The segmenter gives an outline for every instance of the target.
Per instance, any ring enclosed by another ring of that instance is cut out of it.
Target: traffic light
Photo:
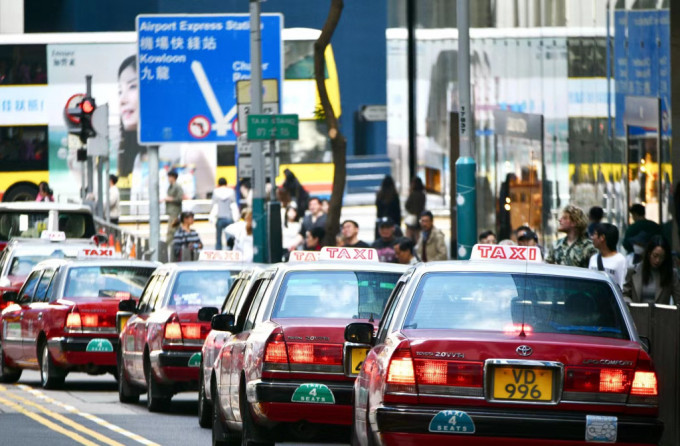
[[[79,138],[83,144],[87,144],[87,139],[96,136],[96,133],[93,127],[92,122],[93,114],[96,108],[96,104],[94,98],[87,96],[82,99],[79,105],[80,111],[80,129]]]

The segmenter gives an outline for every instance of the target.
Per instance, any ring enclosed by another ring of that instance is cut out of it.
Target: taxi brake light
[[[625,370],[617,369],[602,369],[600,372],[600,378],[599,391],[605,393],[626,393],[630,386],[630,372]]]
[[[533,327],[526,323],[524,324],[509,324],[505,326],[503,330],[505,334],[512,335],[521,333],[523,330],[525,334],[533,332]]]
[[[481,363],[473,363],[439,360],[416,360],[415,364],[417,380],[419,384],[430,385],[446,385],[460,387],[482,387],[483,383],[483,368]]]
[[[72,312],[67,315],[66,323],[65,324],[65,328],[69,330],[78,330],[82,329],[82,325],[80,313],[78,312]]]
[[[82,326],[85,327],[97,327],[98,325],[99,320],[98,315],[94,314],[85,314],[81,316]]]
[[[287,343],[288,356],[291,363],[311,364],[322,365],[342,365],[342,345],[321,345],[294,343]]]
[[[431,385],[447,385],[447,363],[443,361],[428,360],[424,361],[416,360],[416,371],[419,383]]]
[[[658,394],[657,378],[655,373],[651,371],[636,371],[634,377],[630,394],[638,396],[657,396]]]
[[[201,339],[201,324],[183,324],[182,327],[182,334],[185,339]]]
[[[416,383],[412,357],[409,349],[398,349],[393,355],[390,361],[388,368],[387,378],[386,382],[389,384],[406,385],[415,385]]]
[[[310,344],[290,344],[288,347],[288,352],[290,359],[291,363],[305,363],[309,364],[314,363],[314,346]]]
[[[265,351],[265,356],[264,361],[274,363],[288,363],[288,357],[283,333],[273,333],[269,338],[266,344]]]
[[[169,341],[181,342],[182,338],[182,332],[180,324],[178,319],[175,314],[166,324],[164,332],[164,340]]]

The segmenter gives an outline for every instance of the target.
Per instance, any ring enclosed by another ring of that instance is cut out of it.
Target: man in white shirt
[[[589,269],[604,271],[611,276],[614,281],[622,289],[624,284],[627,270],[627,265],[626,258],[620,253],[616,251],[616,247],[619,237],[619,232],[617,226],[607,223],[597,223],[593,229],[593,233],[591,238],[594,246],[600,253],[591,256],[589,263]]]

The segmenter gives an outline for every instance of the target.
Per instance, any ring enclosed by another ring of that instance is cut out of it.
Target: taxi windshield
[[[232,283],[240,271],[210,270],[204,271],[185,271],[179,273],[169,300],[168,305],[176,307],[187,306],[208,306],[221,307]]]
[[[368,319],[372,317],[377,319],[381,317],[385,304],[390,294],[401,274],[396,273],[340,271],[300,271],[287,274],[278,294],[272,318],[325,318]]]
[[[405,329],[443,329],[497,331],[518,331],[524,325],[525,332],[558,333],[630,339],[614,292],[607,282],[577,278],[520,274],[478,273],[427,273],[420,282],[411,303],[404,325]]]
[[[110,266],[88,266],[71,268],[68,273],[65,286],[64,297],[81,297],[100,298],[115,297],[119,293],[129,293],[132,298],[138,299],[148,279],[154,271],[154,267]]]
[[[37,211],[25,210],[18,211],[12,210],[4,210],[0,212],[0,240],[5,241],[9,240],[14,237],[35,238],[39,238],[42,232],[48,228],[48,212],[36,210]],[[93,220],[91,215],[83,212],[68,212],[60,211],[58,218],[58,228],[52,228],[53,230],[64,231],[66,238],[90,238],[95,232]]]

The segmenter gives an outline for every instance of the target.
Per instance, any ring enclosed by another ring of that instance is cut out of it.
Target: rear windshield
[[[21,211],[9,211],[5,210],[0,212],[0,240],[7,241],[14,237],[39,238],[43,230],[49,229],[56,231],[64,231],[67,238],[90,238],[95,232],[92,214],[84,213],[59,211],[57,228],[48,228],[48,212],[23,210]]]
[[[151,267],[107,266],[84,267],[69,268],[63,297],[116,297],[122,293],[129,293],[130,297],[138,299],[148,279],[155,269]]]
[[[396,273],[338,271],[306,271],[302,272],[292,272],[286,275],[278,294],[272,318],[336,318],[357,319],[380,318],[387,300],[401,274]]]
[[[516,331],[524,324],[525,332],[558,333],[629,339],[616,297],[608,283],[600,281],[552,276],[482,273],[430,273],[423,276],[414,295],[403,328],[476,330],[493,331]]]
[[[35,248],[33,254],[27,254],[14,256],[11,261],[9,269],[7,274],[13,276],[24,276],[28,275],[34,266],[41,261],[51,258],[75,258],[75,255],[68,255],[56,244],[54,248],[46,249],[41,249]],[[36,251],[44,251],[42,252],[34,252]]]
[[[210,270],[206,271],[185,271],[179,273],[173,288],[168,305],[177,307],[180,306],[211,306],[220,308],[223,303],[231,285],[240,271]]]

